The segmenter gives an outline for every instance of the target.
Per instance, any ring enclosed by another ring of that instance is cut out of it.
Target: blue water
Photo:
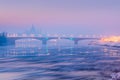
[[[61,49],[57,48],[46,48],[42,49],[38,48],[24,48],[4,47],[0,48],[0,80],[107,80],[111,78],[111,76],[110,76],[114,69],[120,70],[119,65],[120,67],[120,52],[119,48],[110,47],[98,46],[88,46],[84,47],[76,47],[78,48],[72,47],[62,47]]]

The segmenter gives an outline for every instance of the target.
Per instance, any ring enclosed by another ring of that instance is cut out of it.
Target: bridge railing
[[[11,33],[7,34],[7,37],[42,37],[42,35],[40,34],[34,35],[36,34],[18,34],[12,33],[10,34]]]
[[[63,35],[55,34],[48,34],[44,35],[40,34],[21,34],[13,33],[9,33],[8,32],[7,37],[58,37],[58,38],[62,37],[66,37],[75,38],[101,38],[105,36],[101,35],[76,35],[78,36],[71,34],[72,35],[67,35],[61,34]]]

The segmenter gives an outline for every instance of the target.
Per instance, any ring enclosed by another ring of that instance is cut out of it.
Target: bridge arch
[[[69,39],[58,39],[57,45],[58,44],[60,46],[73,47],[74,45],[74,41]]]
[[[47,42],[47,46],[50,47],[57,47],[58,43],[58,39],[49,39]]]
[[[42,45],[42,41],[37,39],[25,38],[21,39],[16,39],[15,42],[15,47],[25,47],[23,48],[27,47],[31,48],[31,47],[35,48],[33,47],[41,47]]]

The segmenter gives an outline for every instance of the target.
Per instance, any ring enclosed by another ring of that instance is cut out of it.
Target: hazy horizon
[[[119,32],[120,24],[120,0],[76,0],[0,0],[0,11],[1,9],[0,16],[0,32],[6,31],[7,32],[24,32],[32,27],[32,23],[38,30],[42,31],[42,33],[57,34],[91,34],[89,35],[95,34],[114,35],[120,35],[120,30]]]

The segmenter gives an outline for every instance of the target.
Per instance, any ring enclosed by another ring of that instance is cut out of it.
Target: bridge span
[[[65,36],[61,36],[55,35],[57,36],[53,36],[47,35],[49,36],[44,36],[38,35],[40,36],[34,36],[36,35],[32,34],[29,36],[25,35],[27,34],[22,34],[22,36],[18,36],[17,34],[12,34],[12,37],[10,34],[6,34],[2,33],[4,34],[0,35],[0,46],[2,46],[2,44],[7,45],[15,45],[15,41],[17,40],[24,39],[34,39],[42,41],[42,45],[46,45],[49,40],[56,39],[56,40],[65,39],[73,41],[75,45],[77,45],[79,41],[84,40],[99,40],[102,38],[98,37],[87,37],[89,36],[85,37],[81,37],[67,36],[63,35]]]
[[[15,45],[15,41],[21,39],[36,39],[42,41],[42,45],[46,45],[49,40],[55,39],[59,40],[60,39],[65,39],[69,40],[74,41],[74,44],[77,45],[79,41],[84,40],[99,40],[101,38],[86,38],[72,37],[7,37],[7,45]]]

